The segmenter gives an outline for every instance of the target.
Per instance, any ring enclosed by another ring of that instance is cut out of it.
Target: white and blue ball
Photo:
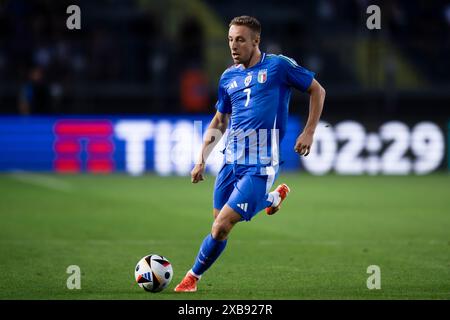
[[[167,287],[170,283],[172,279],[173,275],[173,269],[171,263],[164,257],[156,254],[152,254],[144,257],[137,263],[135,270],[135,277],[136,281],[140,287],[149,292],[157,292],[161,291]]]

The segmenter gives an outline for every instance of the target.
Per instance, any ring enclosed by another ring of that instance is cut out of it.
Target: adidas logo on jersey
[[[234,81],[229,85],[229,89],[237,88],[238,86],[236,81]]]
[[[237,206],[243,210],[245,212],[247,212],[248,204],[249,203],[244,203],[240,204],[237,204]]]

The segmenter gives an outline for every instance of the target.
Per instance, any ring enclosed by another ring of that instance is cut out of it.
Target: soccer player
[[[286,129],[291,87],[310,94],[309,116],[303,131],[297,138],[294,149],[299,155],[308,156],[312,144],[314,132],[320,118],[325,97],[325,90],[314,78],[314,73],[300,66],[292,59],[284,56],[262,53],[259,49],[261,26],[257,19],[247,16],[233,18],[229,25],[228,40],[234,64],[223,73],[219,82],[217,111],[208,128],[198,161],[191,173],[191,183],[197,183],[202,180],[208,155],[226,130],[230,119],[231,123],[224,152],[225,161],[216,178],[213,200],[214,221],[211,232],[204,239],[192,268],[175,288],[175,292],[194,292],[202,275],[217,259],[225,248],[230,231],[240,221],[250,221],[260,210],[265,209],[267,214],[271,215],[277,212],[290,190],[286,184],[279,185],[273,192],[269,192],[277,176],[280,163],[278,146],[283,138]]]

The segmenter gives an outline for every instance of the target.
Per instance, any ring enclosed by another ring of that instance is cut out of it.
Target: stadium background
[[[134,289],[126,291],[134,262],[151,250],[173,259],[176,282],[189,266],[210,223],[212,176],[200,187],[188,185],[196,149],[214,110],[218,78],[231,61],[226,39],[228,21],[237,14],[255,15],[262,23],[262,51],[287,55],[314,72],[328,93],[311,156],[300,160],[291,150],[308,114],[308,96],[294,91],[290,106],[291,118],[282,151],[286,161],[282,177],[300,190],[285,207],[287,216],[272,223],[262,219],[235,232],[241,251],[235,246],[205,281],[208,289],[195,298],[449,298],[449,248],[450,212],[448,171],[450,167],[450,5],[444,1],[234,1],[192,0],[148,1],[43,1],[10,0],[0,2],[0,174],[2,229],[0,252],[7,258],[0,262],[3,273],[0,283],[10,289],[1,293],[0,298],[149,298]],[[263,274],[247,279],[235,296],[224,273],[249,252],[259,245],[267,256],[280,254],[280,244],[291,267],[285,270],[258,257],[248,263],[286,274],[280,277],[292,282],[284,293],[256,289]],[[378,261],[392,269],[399,266],[386,284],[389,289],[377,294],[365,288],[366,267]],[[78,293],[65,289],[65,264],[80,264],[86,286]],[[40,271],[30,277],[43,287],[29,290],[21,276],[20,255],[31,254]],[[368,30],[366,8],[372,3],[381,6],[381,30]],[[81,8],[81,30],[68,30],[66,8],[74,3]],[[105,248],[123,259],[106,275],[92,277],[107,260]],[[207,170],[213,175],[217,171],[221,156],[216,151]],[[152,298],[175,299],[168,291]],[[111,281],[115,284],[105,292],[102,281]],[[53,272],[48,284],[41,278]],[[209,286],[226,288],[216,293]],[[350,279],[339,282],[345,272]],[[416,287],[406,275],[418,281]],[[269,232],[274,242],[264,236]]]

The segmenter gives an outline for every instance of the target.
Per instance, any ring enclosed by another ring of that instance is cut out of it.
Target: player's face
[[[231,51],[232,58],[235,64],[248,64],[258,46],[259,42],[259,36],[249,28],[245,26],[232,25],[229,30],[228,38],[229,42],[229,46]]]

